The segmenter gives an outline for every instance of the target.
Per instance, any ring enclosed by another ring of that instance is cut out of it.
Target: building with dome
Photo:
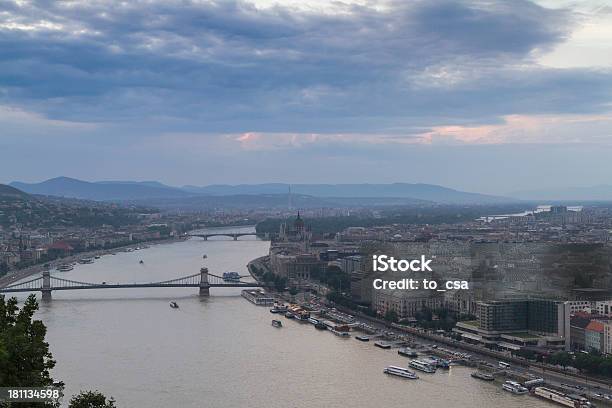
[[[312,236],[312,233],[309,227],[306,226],[304,221],[301,217],[298,210],[297,216],[293,222],[292,226],[288,228],[288,224],[285,222],[281,223],[279,233],[279,240],[285,242],[309,242]]]

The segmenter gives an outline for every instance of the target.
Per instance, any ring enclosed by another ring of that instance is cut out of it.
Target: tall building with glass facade
[[[569,302],[541,299],[512,299],[481,302],[477,302],[477,320],[470,322],[458,322],[455,331],[460,334],[466,339],[494,348],[499,348],[509,350],[517,350],[525,346],[548,346],[569,349],[570,329],[570,306]]]

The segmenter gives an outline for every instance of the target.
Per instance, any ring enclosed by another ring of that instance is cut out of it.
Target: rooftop
[[[605,332],[604,331],[604,327],[603,323],[600,322],[595,320],[592,320],[586,327],[585,329],[591,331],[601,333]]]

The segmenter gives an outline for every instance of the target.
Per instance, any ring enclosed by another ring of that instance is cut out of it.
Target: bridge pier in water
[[[205,266],[200,269],[200,278],[199,295],[203,297],[208,297],[210,294],[210,285],[208,279],[208,270]]]
[[[45,301],[49,301],[52,299],[51,292],[50,276],[50,272],[47,268],[47,270],[44,270],[42,275],[43,277],[41,293],[42,291],[42,300]]]

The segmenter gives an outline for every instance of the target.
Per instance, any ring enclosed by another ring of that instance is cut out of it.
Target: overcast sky
[[[284,182],[421,182],[486,193],[505,193],[521,189],[612,184],[612,2],[599,0],[419,1],[183,1],[161,0],[113,2],[109,1],[5,1],[0,2],[0,182],[39,181],[60,175],[90,180],[157,180],[174,185],[190,184]]]

